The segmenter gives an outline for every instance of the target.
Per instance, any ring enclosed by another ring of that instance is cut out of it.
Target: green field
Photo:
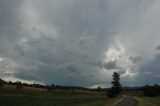
[[[148,102],[148,104],[151,104],[148,106],[160,106],[160,96],[156,96],[158,97],[143,97],[144,100]]]
[[[145,98],[152,103],[156,104],[157,106],[160,105],[160,96],[156,97],[151,97]]]
[[[139,106],[160,106],[160,96],[154,97],[138,96],[140,97],[135,97],[138,101],[139,102]]]
[[[148,97],[142,96],[142,92],[138,91],[123,91],[119,97],[115,98],[108,98],[105,93],[106,92],[97,92],[82,90],[64,90],[56,89],[51,91],[47,91],[47,89],[36,88],[30,87],[23,87],[23,89],[17,90],[16,90],[15,86],[10,86],[8,85],[3,88],[0,89],[0,106],[111,106],[118,101],[119,101],[122,96],[131,96],[136,98],[139,104],[139,106],[159,106],[160,104],[160,96],[156,97]]]
[[[0,92],[0,106],[109,106],[119,99],[120,98],[113,98],[115,99],[107,98],[105,94],[106,93],[85,92],[73,91],[75,92],[67,91],[49,91],[42,89],[38,89],[38,90],[25,88],[25,89],[20,90],[18,91],[14,89],[1,89]]]

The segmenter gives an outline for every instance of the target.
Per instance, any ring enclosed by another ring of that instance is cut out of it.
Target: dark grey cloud
[[[113,69],[117,69],[118,68],[116,63],[118,62],[116,61],[109,61],[109,62],[104,64],[104,68],[106,68],[108,70]]]
[[[160,50],[160,45],[156,47],[156,50]]]
[[[159,79],[160,77],[160,73],[159,68],[160,70],[160,64],[159,66],[160,62],[160,55],[158,54],[159,55],[155,55],[154,59],[150,61],[145,64],[140,66],[139,72],[140,72],[139,76],[137,77],[139,81],[140,82],[135,82],[140,85],[141,84],[151,84],[158,83],[159,85],[160,81]]]
[[[9,0],[3,1],[1,0],[0,3],[0,12],[1,10],[0,15],[0,40],[1,38],[0,49],[1,55],[8,55],[6,54],[11,55],[13,50],[14,49],[10,49],[14,47],[16,41],[17,42],[19,40],[21,27],[20,28],[20,23],[17,16],[20,14],[18,14],[19,8],[19,4],[22,3],[18,1],[20,0],[11,1]],[[11,5],[8,4],[13,4]]]
[[[111,80],[112,75],[112,71],[119,71],[122,75],[124,80],[128,81],[134,72],[138,78],[139,67],[144,73],[146,68],[141,68],[142,66],[147,67],[154,63],[152,60],[156,52],[155,48],[158,44],[159,35],[159,20],[160,16],[157,14],[159,9],[160,2],[156,0],[153,1],[149,0],[130,0],[132,1],[124,0],[117,1],[109,0],[82,0],[78,1],[74,0],[34,0],[13,0],[15,1],[7,0],[4,1],[0,0],[0,73],[3,73],[3,78],[7,78],[11,77],[14,79],[19,79],[32,81],[36,81],[44,83],[52,83],[68,85],[88,86],[97,85],[104,85],[107,81]],[[156,76],[158,72],[158,66],[154,65],[151,66],[157,68],[152,73]],[[139,76],[139,80],[144,80],[147,78]],[[135,84],[138,82],[136,79]],[[149,64],[146,66],[143,64]]]
[[[135,63],[138,62],[142,61],[142,57],[140,56],[137,56],[133,57],[129,57],[130,60]]]

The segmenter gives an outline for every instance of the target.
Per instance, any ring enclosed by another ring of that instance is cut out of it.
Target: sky
[[[45,84],[52,84],[87,87],[95,87],[99,86],[104,87],[111,87],[112,76],[113,72],[118,72],[121,77],[121,82],[123,86],[138,86],[148,84],[153,84],[155,83],[160,84],[160,20],[160,0],[83,0],[0,0],[0,79],[15,81],[20,80],[24,82],[33,83],[33,82]]]

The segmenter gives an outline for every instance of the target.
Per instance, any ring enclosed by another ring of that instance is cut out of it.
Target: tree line
[[[150,97],[155,96],[159,96],[160,94],[160,85],[156,84],[152,85],[147,85],[141,88],[142,91],[145,96],[152,96]]]
[[[8,82],[1,79],[0,80],[0,88],[3,88],[5,84],[10,85],[15,85],[17,90],[19,90],[23,88],[24,86],[28,87],[43,88],[48,90],[49,91],[57,89],[74,90],[82,90],[91,91],[102,92],[106,91],[107,96],[110,97],[114,97],[118,96],[121,92],[123,90],[125,90],[120,83],[120,74],[116,72],[114,72],[112,78],[113,76],[113,81],[110,83],[112,83],[112,87],[108,89],[106,88],[102,88],[98,87],[97,89],[91,89],[82,87],[72,86],[65,86],[52,84],[50,85],[45,85],[33,83],[34,84],[23,83],[20,81],[15,82],[9,81]],[[138,90],[139,90],[144,94],[142,95],[149,96],[159,96],[160,94],[160,85],[156,84],[152,85],[148,85],[141,87],[138,88]]]
[[[3,88],[5,84],[6,85],[14,85],[16,89],[23,89],[23,87],[28,87],[41,88],[49,90],[47,91],[58,89],[73,90],[85,90],[90,91],[92,90],[87,88],[75,86],[66,86],[53,84],[49,85],[44,85],[36,83],[31,84],[25,83],[23,83],[20,81],[15,82],[2,80],[0,77],[0,88]]]

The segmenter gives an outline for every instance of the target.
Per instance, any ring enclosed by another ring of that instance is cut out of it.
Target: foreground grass
[[[121,94],[134,97],[138,102],[139,105],[137,106],[160,106],[160,96],[156,97],[151,97],[141,96],[144,94],[140,91],[136,91],[138,90],[134,91],[123,91],[123,93]]]
[[[160,106],[160,96],[156,96],[158,97],[143,97],[146,101],[150,102],[153,106]]]
[[[138,102],[139,106],[156,106],[156,105],[148,101],[141,97],[136,97],[136,99]]]
[[[156,97],[150,97],[146,98],[147,100],[157,105],[158,106],[160,106],[160,96]]]
[[[73,92],[75,93],[67,92],[59,92],[51,91],[53,92],[41,91],[37,92],[33,91],[29,91],[23,90],[19,91],[13,90],[0,90],[0,106],[111,106],[118,98],[111,99],[106,97],[105,93],[85,93]]]
[[[156,97],[136,97],[136,98],[138,101],[139,102],[139,106],[160,106],[160,96]]]

